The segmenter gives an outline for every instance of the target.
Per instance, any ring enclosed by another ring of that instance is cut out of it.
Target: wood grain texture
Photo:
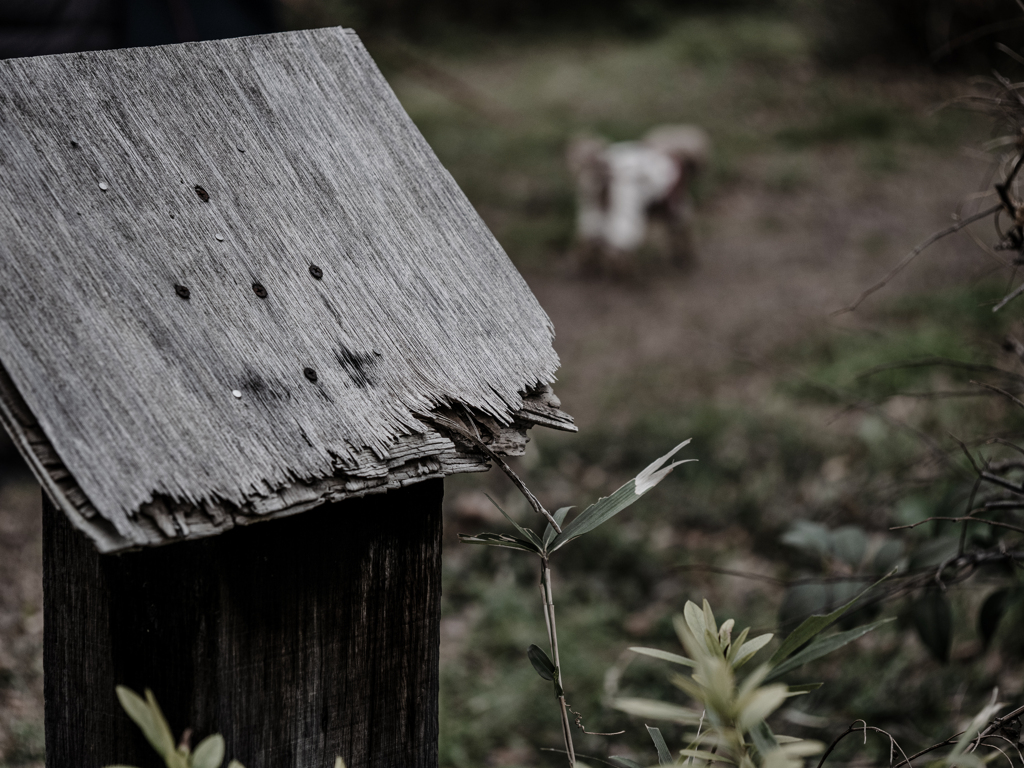
[[[350,768],[434,768],[437,764],[437,713],[442,479],[375,496],[328,505],[294,518],[156,550],[103,556],[44,498],[45,668],[47,767],[97,768],[109,764],[155,765],[158,760],[113,696],[116,683],[154,691],[177,737],[185,727],[195,728],[193,743],[213,732],[222,732],[229,754],[249,768],[331,768],[335,755],[342,755]]]
[[[58,466],[75,498],[63,496],[57,480],[44,483],[71,520],[104,552],[210,535],[238,524],[289,514],[337,499],[487,465],[416,417],[446,408],[495,424],[512,452],[520,451],[532,424],[574,429],[570,418],[551,405],[549,386],[558,364],[550,322],[523,280],[409,119],[354,33],[337,28],[211,42],[0,61],[0,361],[1,417],[25,452],[40,448],[30,465]],[[29,435],[9,405],[20,398],[37,434]]]

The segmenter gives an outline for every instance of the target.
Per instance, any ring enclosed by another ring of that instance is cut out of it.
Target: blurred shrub
[[[1019,52],[1024,44],[1024,15],[1015,3],[1002,0],[796,0],[794,8],[807,22],[811,29],[816,54],[821,62],[835,66],[846,66],[858,64],[925,64],[946,68],[986,71],[993,66],[1005,67],[1012,64],[1007,55],[997,50],[996,44],[1001,43]]]

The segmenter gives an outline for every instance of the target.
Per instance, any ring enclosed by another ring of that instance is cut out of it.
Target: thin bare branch
[[[948,55],[954,50],[974,42],[988,35],[1014,28],[1024,23],[1024,19],[1013,19],[982,26],[943,44],[933,51],[930,58],[934,63]]]
[[[943,367],[966,370],[974,372],[997,373],[1015,379],[1024,381],[1024,375],[1003,369],[996,366],[966,362],[944,357],[931,357],[915,360],[886,364],[873,367],[858,374],[856,378],[861,379],[870,377],[876,374],[893,370],[899,370],[922,367]]]
[[[561,528],[555,519],[544,507],[526,485],[507,464],[500,455],[495,452],[476,435],[471,432],[461,423],[453,419],[433,413],[427,414],[423,413],[421,416],[454,433],[488,456],[509,478],[517,488],[524,496],[536,512],[546,518],[556,532],[561,533]]]
[[[1024,65],[1024,58],[1004,44],[999,42],[994,45],[997,49],[1011,57],[1015,61],[1020,64]],[[1019,4],[1022,0],[1018,0]]]
[[[851,305],[831,313],[832,317],[856,310],[863,301],[871,295],[885,286],[922,252],[937,241],[956,232],[974,222],[985,218],[1004,208],[1001,203],[959,221],[953,225],[932,235],[917,246],[892,270],[881,280],[861,294]]]
[[[1024,282],[1022,284],[1001,299],[993,308],[992,312],[997,312],[1018,297],[1024,293]]]
[[[994,437],[987,440],[985,444],[999,444],[1011,448],[1024,455],[1024,448],[1023,448],[1008,440],[998,437]]]
[[[938,521],[963,522],[975,522],[1008,529],[1012,530],[1016,532],[1024,533],[1024,527],[982,518],[966,516],[957,517],[941,516],[933,516],[911,524],[892,527],[888,529],[893,531],[897,530],[912,529],[929,522]]]
[[[909,764],[913,758],[908,758],[906,754],[895,738],[888,731],[874,726],[869,726],[864,720],[859,720],[851,724],[845,732],[836,737],[823,754],[815,768],[821,768],[829,756],[834,750],[841,740],[852,733],[863,732],[866,740],[867,731],[870,731],[882,734],[888,737],[890,741],[890,748],[895,747],[903,757],[903,761],[897,765]]]
[[[970,463],[972,467],[979,476],[979,480],[982,471],[977,464],[965,443],[961,440],[951,433],[947,433],[958,445]]]

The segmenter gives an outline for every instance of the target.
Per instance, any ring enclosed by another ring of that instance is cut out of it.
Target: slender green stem
[[[564,694],[564,676],[561,667],[557,637],[551,581],[550,570],[547,559],[541,557],[541,570],[540,587],[544,609],[544,614],[551,652],[554,663],[558,671],[558,681],[563,691],[563,695],[558,697],[563,735],[570,768],[576,765],[575,755],[572,740],[571,727]]]

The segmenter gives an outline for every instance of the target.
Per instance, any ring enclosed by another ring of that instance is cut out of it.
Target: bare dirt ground
[[[701,211],[700,265],[692,274],[680,274],[650,258],[638,266],[632,282],[526,274],[529,283],[554,322],[562,367],[557,392],[582,429],[613,412],[626,419],[653,405],[683,407],[697,399],[756,401],[767,395],[765,385],[778,371],[776,352],[831,329],[854,329],[870,322],[871,308],[905,293],[952,286],[986,275],[996,265],[962,234],[933,246],[883,291],[868,299],[857,312],[830,318],[881,277],[919,241],[947,225],[965,191],[976,187],[986,166],[961,154],[938,159],[930,152],[906,157],[900,173],[865,175],[854,151],[832,148],[814,153],[812,174],[799,192],[780,193],[759,182],[770,170],[765,162],[748,169],[748,178]]]

